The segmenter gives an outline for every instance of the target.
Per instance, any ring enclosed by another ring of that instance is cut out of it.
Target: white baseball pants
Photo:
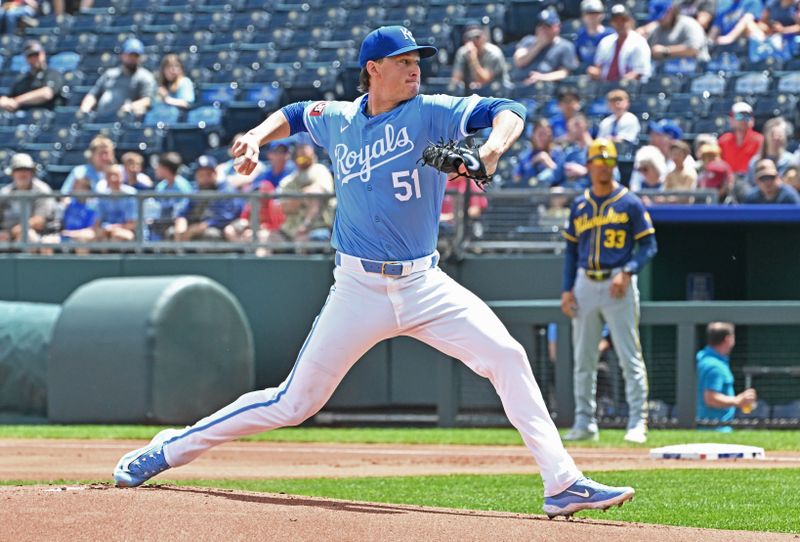
[[[483,301],[436,267],[397,278],[340,266],[334,270],[335,283],[301,350],[290,374],[279,386],[249,393],[169,439],[164,447],[166,461],[173,467],[188,463],[213,446],[252,434],[302,423],[321,409],[352,365],[379,341],[402,335],[413,337],[463,362],[476,373],[490,380],[500,397],[507,417],[518,430],[540,468],[546,496],[557,495],[582,476],[564,447],[549,414],[523,348],[510,335],[502,323]]]

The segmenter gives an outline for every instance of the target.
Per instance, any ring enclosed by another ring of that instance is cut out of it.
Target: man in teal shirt
[[[750,387],[738,395],[734,393],[734,378],[729,365],[729,355],[735,345],[735,331],[733,323],[713,322],[707,325],[707,346],[696,354],[697,368],[697,421],[717,423],[712,429],[721,432],[733,431],[729,423],[734,417],[736,407],[745,412],[752,410],[756,400],[756,391]]]

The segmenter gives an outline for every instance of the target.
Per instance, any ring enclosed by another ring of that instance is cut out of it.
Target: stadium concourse
[[[530,187],[555,194],[542,200],[533,218],[526,216],[526,201],[474,201],[470,218],[486,214],[484,229],[527,218],[535,231],[552,231],[563,220],[564,203],[557,196],[586,186],[585,148],[598,133],[616,139],[620,151],[619,179],[635,190],[707,190],[712,196],[701,201],[784,201],[798,177],[794,121],[800,82],[795,34],[796,2],[782,9],[760,3],[686,2],[674,6],[661,0],[630,0],[615,6],[595,0],[565,2],[558,12],[550,3],[510,0],[496,2],[427,0],[410,5],[393,0],[366,3],[359,0],[276,2],[260,0],[85,0],[79,2],[46,2],[4,20],[6,32],[0,40],[0,167],[8,171],[15,153],[31,155],[37,177],[59,191],[68,175],[86,174],[94,190],[103,187],[107,164],[86,159],[86,151],[100,134],[110,139],[116,160],[144,157],[143,171],[127,170],[121,174],[130,190],[151,188],[169,176],[157,165],[176,164],[178,176],[191,181],[197,159],[206,154],[219,163],[218,177],[223,176],[230,139],[275,109],[298,100],[354,99],[358,94],[358,45],[365,34],[378,25],[403,24],[412,30],[418,42],[437,46],[441,53],[423,64],[423,93],[506,95],[527,105],[528,131],[500,163],[495,189]],[[41,54],[46,63],[44,82],[55,89],[47,101],[19,100],[19,77],[34,67],[32,56]],[[759,192],[754,176],[757,157],[772,158],[784,182],[777,195]],[[120,67],[130,55],[139,57],[135,87],[144,94],[120,98]],[[261,177],[233,186],[234,190],[255,190],[267,179],[279,193],[281,175],[270,175],[276,164],[265,162]],[[243,240],[231,217],[240,208],[221,215],[218,239],[228,224],[227,240]],[[54,209],[45,226],[31,235],[58,233],[62,209]],[[652,204],[694,201],[678,196],[650,195]],[[166,225],[151,238],[186,240]],[[120,242],[136,236],[117,228],[105,237]],[[625,36],[625,47],[614,48],[618,36]],[[486,64],[483,70],[473,73],[475,62]],[[745,21],[731,28],[730,19]],[[143,182],[129,180],[131,172]]]

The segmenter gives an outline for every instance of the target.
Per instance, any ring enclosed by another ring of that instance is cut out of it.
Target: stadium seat
[[[234,100],[236,96],[237,90],[233,85],[221,83],[210,83],[208,84],[202,84],[198,86],[197,103],[203,105],[219,105]]]
[[[61,52],[49,58],[48,63],[49,67],[62,73],[76,70],[81,60],[81,55],[76,52]]]
[[[695,121],[692,127],[692,131],[696,134],[703,133],[714,134],[719,135],[727,130],[727,116],[711,116],[713,117],[699,119]]]
[[[722,53],[715,56],[707,63],[705,68],[708,73],[732,73],[740,71],[741,63],[740,59],[736,55],[729,53]]]
[[[156,102],[145,115],[142,121],[142,125],[146,127],[163,127],[172,125],[178,122],[182,112],[179,108],[167,105],[160,102]]]
[[[800,418],[800,399],[787,404],[774,405],[772,412],[772,418],[791,419],[796,419]]]
[[[690,92],[693,94],[707,96],[724,96],[726,91],[727,81],[723,75],[717,74],[707,73],[692,80],[690,84]]]
[[[144,155],[157,154],[163,152],[163,138],[161,133],[158,129],[151,127],[145,127],[141,128],[128,128],[124,130],[116,140],[116,148],[118,152],[136,151]]]
[[[742,75],[735,80],[733,91],[738,95],[765,95],[770,91],[771,79],[767,73],[760,72],[758,73],[747,73]]]
[[[781,93],[785,93],[800,94],[800,72],[794,72],[783,75],[779,80],[777,86],[777,91]]]

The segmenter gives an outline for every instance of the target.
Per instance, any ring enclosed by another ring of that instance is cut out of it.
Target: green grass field
[[[241,439],[247,441],[409,444],[472,445],[523,445],[517,430],[504,428],[492,429],[384,428],[312,428],[286,428]],[[569,446],[608,448],[647,448],[693,442],[707,442],[728,443],[759,446],[771,451],[800,451],[800,430],[742,430],[728,434],[689,430],[651,430],[647,444],[640,445],[623,442],[624,430],[608,429],[602,431],[599,442],[571,442]],[[138,439],[147,440],[164,427],[157,426],[96,425],[0,425],[0,438]]]
[[[580,516],[669,525],[780,532],[800,534],[800,469],[655,469],[648,471],[621,471],[597,473],[595,478],[605,483],[631,485],[637,489],[637,499],[621,509],[584,513]],[[542,513],[541,481],[537,475],[468,475],[373,478],[324,479],[196,480],[170,481],[167,472],[165,477],[155,479],[159,483],[283,493],[365,501],[528,513]],[[520,445],[521,441],[516,431],[509,429],[364,429],[286,428],[244,440],[295,442],[383,443],[485,445]],[[688,442],[722,442],[762,446],[769,451],[800,451],[800,431],[742,431],[726,434],[678,430],[651,431],[649,443],[639,446],[623,443],[621,430],[604,430],[599,442],[579,445],[598,447],[649,447]],[[161,428],[148,426],[33,426],[0,426],[0,438],[148,439]],[[65,481],[60,479],[52,484],[109,482],[105,480]],[[28,481],[0,481],[0,485],[32,484]]]

